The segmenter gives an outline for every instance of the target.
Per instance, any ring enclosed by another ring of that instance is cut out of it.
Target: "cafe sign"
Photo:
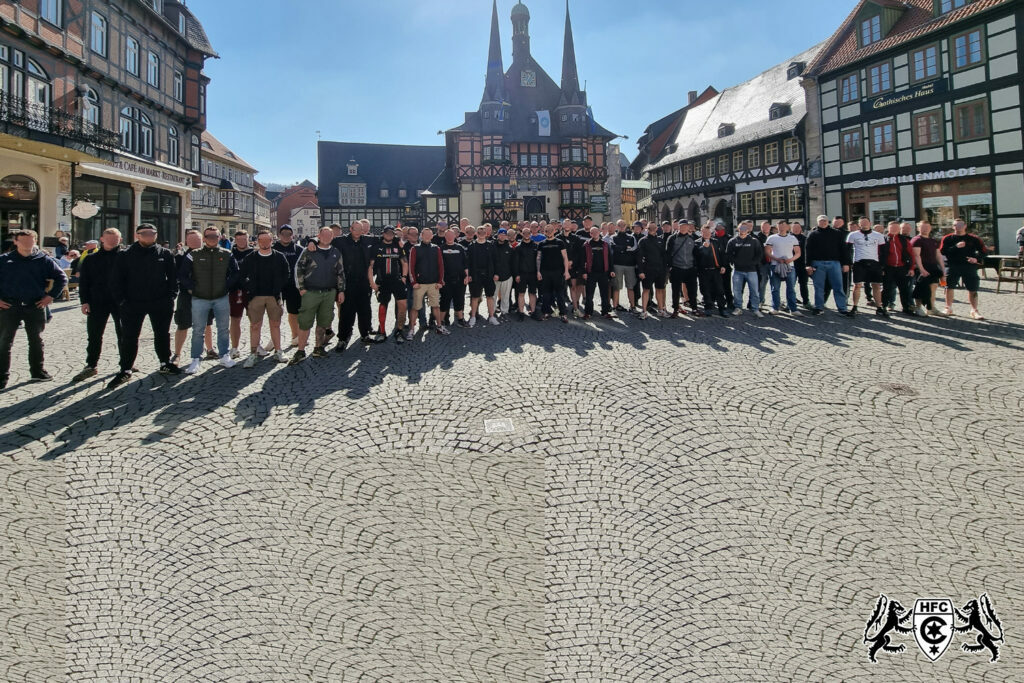
[[[917,85],[907,91],[896,93],[889,93],[862,101],[862,114],[868,114],[894,106],[911,103],[915,106],[919,105],[922,101],[926,101],[939,94],[945,93],[949,88],[945,78],[931,82]]]
[[[969,167],[947,170],[885,177],[881,178],[855,181],[845,184],[845,189],[857,189],[867,187],[883,186],[947,180],[968,177],[977,175],[977,167]]]

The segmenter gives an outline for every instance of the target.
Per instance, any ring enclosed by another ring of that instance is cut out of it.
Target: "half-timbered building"
[[[808,220],[805,200],[806,184],[804,144],[805,94],[799,83],[803,70],[821,47],[815,46],[744,83],[726,89],[687,109],[673,139],[644,170],[651,180],[652,215],[658,220],[689,219],[699,224],[709,219],[718,221],[731,228],[741,220]]]
[[[466,113],[464,123],[447,131],[445,166],[423,197],[427,220],[467,218],[472,222],[567,217],[578,219],[590,213],[600,220],[604,213],[592,209],[608,206],[603,187],[607,179],[606,150],[608,141],[617,137],[594,121],[585,90],[580,87],[570,17],[566,9],[561,83],[557,85],[530,54],[529,11],[520,1],[511,11],[513,59],[510,69],[504,71],[496,1],[492,8],[490,40],[484,91],[478,110]]]

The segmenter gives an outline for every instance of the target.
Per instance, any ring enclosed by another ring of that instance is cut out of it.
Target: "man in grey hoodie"
[[[677,317],[682,313],[680,304],[681,294],[685,293],[686,301],[693,316],[702,316],[697,306],[697,300],[698,278],[695,253],[698,243],[693,233],[694,229],[693,222],[684,219],[680,224],[679,231],[671,235],[666,242],[666,249],[670,266],[670,281],[672,286],[673,318]]]

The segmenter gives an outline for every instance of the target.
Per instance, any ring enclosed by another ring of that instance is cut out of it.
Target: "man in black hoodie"
[[[584,271],[583,278],[586,283],[584,300],[585,308],[584,319],[590,319],[594,312],[594,304],[593,299],[596,287],[600,292],[602,316],[608,319],[612,318],[609,290],[609,282],[615,275],[611,246],[601,236],[601,231],[599,227],[593,226],[590,231],[591,239],[585,242],[583,247],[584,261]]]
[[[102,342],[108,319],[112,319],[116,337],[120,339],[121,331],[120,315],[110,289],[110,277],[120,250],[121,234],[115,227],[104,230],[101,239],[102,247],[82,262],[79,273],[79,295],[82,313],[87,316],[87,355],[85,368],[72,378],[72,382],[80,382],[97,374],[97,367],[102,347]]]
[[[373,260],[376,242],[369,234],[369,225],[360,221],[354,221],[351,225],[349,235],[336,238],[331,244],[340,251],[345,270],[347,287],[344,301],[341,305],[338,332],[338,341],[334,351],[341,353],[347,348],[358,317],[358,327],[361,343],[366,344],[379,343],[387,340],[371,336],[372,328],[370,300],[371,290],[367,274]]]
[[[722,278],[725,272],[726,255],[712,238],[712,225],[709,223],[701,228],[701,239],[697,243],[695,254],[697,268],[706,314],[710,316],[716,305],[720,315],[726,317],[726,307],[727,303],[722,285]]]
[[[290,225],[285,224],[278,229],[278,241],[274,244],[273,248],[284,255],[289,265],[289,280],[282,292],[287,314],[291,335],[290,349],[298,346],[297,339],[299,333],[298,320],[298,313],[301,307],[301,297],[295,285],[294,277],[296,264],[303,248],[293,240],[294,232]]]
[[[477,230],[477,239],[468,246],[467,253],[468,268],[470,280],[469,285],[471,304],[470,316],[468,321],[469,327],[474,327],[477,322],[477,317],[482,294],[486,298],[489,315],[487,322],[493,325],[499,324],[495,316],[495,301],[496,281],[494,275],[494,243],[487,241],[485,229]]]
[[[248,302],[243,290],[240,286],[229,293],[230,317],[230,353],[232,360],[240,357],[239,349],[241,337],[241,319],[246,310]],[[233,244],[231,250],[231,254],[238,270],[241,270],[243,261],[255,251],[249,244],[249,235],[247,230],[240,229],[235,232]],[[250,351],[256,352],[256,348]]]
[[[496,285],[496,317],[507,316],[511,311],[511,298],[514,272],[513,271],[514,250],[509,240],[509,233],[507,228],[503,227],[497,231],[497,240],[494,246],[494,274]]]
[[[534,224],[524,226],[520,240],[514,251],[515,276],[514,276],[518,315],[520,321],[524,320],[526,315],[526,299],[529,294],[531,315],[536,309],[538,288],[537,281],[537,262],[538,244],[533,238]]]
[[[272,249],[273,235],[267,230],[261,230],[257,235],[258,250],[243,261],[240,273],[240,283],[248,301],[247,311],[250,323],[250,354],[242,368],[253,368],[259,356],[260,342],[264,315],[268,315],[270,322],[270,336],[275,349],[274,360],[280,363],[285,362],[281,343],[280,324],[284,311],[281,299],[283,290],[289,278],[290,270],[286,257],[282,254]]]
[[[624,286],[628,299],[630,312],[636,308],[635,286],[637,282],[636,267],[636,253],[637,239],[629,230],[625,220],[619,220],[616,224],[616,232],[612,239],[613,259],[616,278],[613,282],[613,290],[612,303],[617,311],[626,312],[626,308],[620,304],[619,295],[619,288]],[[635,225],[640,225],[638,220]]]
[[[751,235],[753,225],[752,221],[747,220],[740,223],[737,228],[738,235],[729,240],[726,250],[726,256],[733,269],[733,288],[734,304],[733,315],[742,315],[742,305],[743,287],[746,286],[748,291],[748,307],[752,309],[756,317],[763,317],[760,307],[758,272],[764,260],[764,251],[759,240]]]
[[[110,279],[111,294],[118,305],[121,317],[120,358],[120,371],[107,386],[112,389],[129,381],[137,358],[139,337],[144,320],[148,315],[154,336],[154,348],[160,362],[160,373],[178,375],[181,369],[171,362],[170,329],[174,303],[178,290],[178,279],[174,255],[167,249],[157,244],[157,229],[153,224],[142,223],[135,229],[136,243],[118,254]]]
[[[656,234],[656,229],[652,225],[648,230],[648,234],[639,241],[636,252],[637,256],[637,272],[643,286],[643,291],[639,318],[646,319],[652,290],[654,291],[657,303],[657,315],[666,319],[669,315],[665,309],[665,292],[667,276],[665,247],[662,237]]]
[[[843,274],[850,271],[850,253],[846,243],[846,234],[829,226],[829,221],[827,215],[818,215],[817,226],[807,237],[805,259],[807,272],[812,277],[815,292],[813,314],[818,316],[823,312],[826,296],[825,288],[827,284],[839,312],[851,318],[855,314],[847,309],[847,299],[843,283]]]

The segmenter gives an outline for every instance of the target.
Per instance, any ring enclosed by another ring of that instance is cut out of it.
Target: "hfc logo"
[[[877,652],[900,653],[907,647],[903,644],[894,645],[892,641],[895,635],[912,633],[920,649],[930,660],[935,661],[948,649],[955,633],[979,632],[974,643],[963,642],[962,651],[975,653],[987,649],[991,654],[990,661],[995,662],[999,656],[999,644],[1005,640],[1001,624],[986,593],[982,593],[978,599],[969,601],[959,610],[949,598],[917,598],[912,610],[908,610],[897,600],[888,598],[885,594],[880,594],[873,613],[867,622],[864,634],[864,642],[869,643],[868,658],[875,663]]]

